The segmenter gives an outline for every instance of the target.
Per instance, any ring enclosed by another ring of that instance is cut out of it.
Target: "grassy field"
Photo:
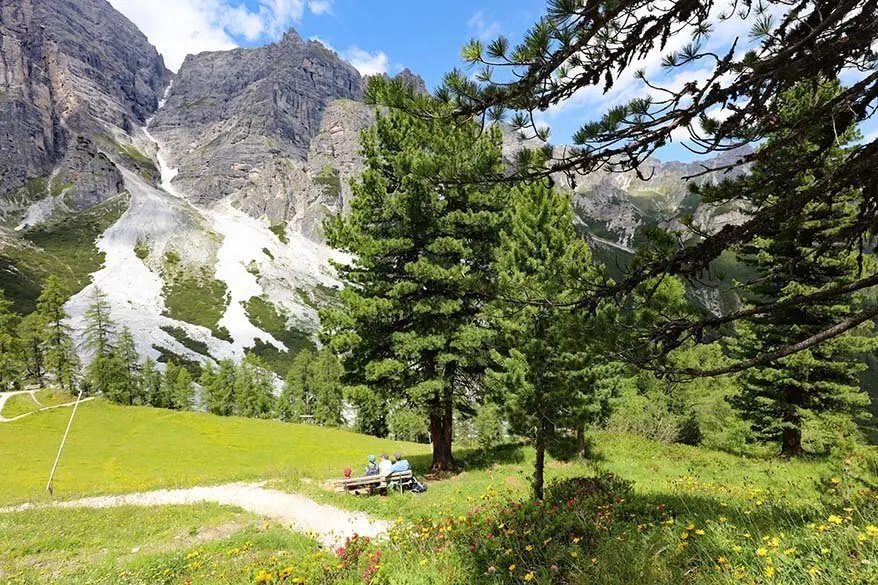
[[[399,448],[412,453],[425,451],[425,447],[398,443],[359,435],[350,432],[312,426],[137,407],[123,407],[96,400],[81,405],[66,446],[62,463],[56,476],[56,497],[64,499],[85,495],[129,492],[165,487],[190,486],[239,480],[299,476],[322,478],[341,475],[342,468],[362,462],[368,453]],[[43,489],[70,413],[69,409],[54,409],[37,413],[14,422],[0,425],[0,460],[3,464],[3,480],[0,484],[0,505],[46,499]]]
[[[229,535],[251,526],[264,524],[260,519],[237,509],[210,504],[193,506],[165,506],[149,508],[131,506],[101,510],[89,509],[51,509],[31,510],[0,515],[0,563],[8,578],[24,583],[40,583],[49,578],[55,581],[82,582],[102,573],[115,576],[134,560],[147,556],[172,554],[176,551],[188,549],[202,542]],[[78,572],[83,579],[76,578]]]
[[[397,522],[388,539],[380,542],[351,542],[340,551],[320,551],[311,540],[234,509],[211,505],[101,510],[36,509],[0,515],[0,576],[12,583],[138,583],[402,584],[407,585],[583,583],[609,585],[870,584],[878,581],[878,502],[875,448],[863,448],[844,457],[786,460],[740,456],[696,447],[665,444],[630,435],[593,431],[587,459],[548,461],[548,480],[575,482],[549,489],[545,506],[529,500],[529,477],[534,454],[530,446],[510,445],[482,452],[457,452],[463,471],[443,478],[428,478],[427,493],[365,497],[331,493],[304,479],[336,476],[344,465],[359,467],[367,453],[402,449],[422,478],[430,462],[426,446],[396,444],[343,431],[274,422],[111,405],[99,400],[82,406],[57,481],[56,496],[63,497],[272,477],[272,485],[345,508],[363,510]],[[5,463],[0,505],[38,499],[68,412],[58,408],[0,426],[0,460]],[[589,488],[581,477],[608,478],[604,488]]]
[[[7,399],[0,414],[7,418],[13,418],[17,416],[38,410],[40,406],[33,398],[30,394],[17,394]]]

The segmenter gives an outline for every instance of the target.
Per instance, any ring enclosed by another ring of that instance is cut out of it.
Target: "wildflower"
[[[695,526],[693,523],[689,523],[686,527],[687,528],[685,529],[689,531],[694,530]]]
[[[513,562],[508,568],[509,572],[513,572],[515,571],[517,566]]]
[[[842,480],[838,477],[833,477],[832,476],[831,481],[833,484],[839,484],[841,481]]]
[[[738,568],[734,570],[733,575],[736,580],[743,580],[745,576],[745,572],[742,568]]]
[[[764,573],[766,577],[771,578],[775,575],[775,570],[773,566],[766,566],[764,569]]]
[[[759,547],[756,551],[756,555],[760,557],[762,557],[766,556],[768,552],[767,549]]]
[[[702,529],[699,529],[695,531],[696,536],[697,535],[704,535],[705,533],[706,532]]]
[[[527,581],[532,581],[535,577],[535,575],[533,571],[529,571],[531,572],[527,572],[524,576],[524,580]]]
[[[814,576],[818,575],[821,572],[819,568],[815,566],[808,567],[808,571],[809,575]]]
[[[529,552],[533,550],[533,546],[531,545],[527,545],[525,548],[525,550]]]
[[[841,517],[837,515],[833,514],[828,517],[828,522],[834,524],[838,525],[842,524],[843,521]]]
[[[571,556],[574,558],[578,557],[578,552],[574,550],[574,551],[571,552]]]
[[[680,539],[686,540],[689,536],[689,533],[684,531],[680,535]]]
[[[427,564],[427,559],[421,559],[420,564],[422,566]]]
[[[723,564],[728,563],[728,559],[724,556],[720,556],[719,558],[718,556],[717,562],[722,565]]]
[[[788,555],[788,556],[793,554],[797,551],[797,547],[789,547],[783,551],[783,554]]]
[[[572,540],[573,543],[575,544],[580,542],[581,540],[581,538],[579,537],[574,537]]]
[[[551,565],[550,570],[555,573],[559,572],[559,568],[556,564],[552,564],[554,565]]]
[[[722,515],[719,519],[719,522],[724,523],[727,521],[727,517],[723,516]]]
[[[268,572],[261,568],[257,573],[254,580],[258,583],[269,583],[275,579],[273,573]]]
[[[496,572],[496,568],[492,565],[488,567],[487,571],[489,574],[493,574]]]
[[[868,525],[865,530],[867,535],[868,535],[872,537],[878,537],[878,528],[874,525]]]

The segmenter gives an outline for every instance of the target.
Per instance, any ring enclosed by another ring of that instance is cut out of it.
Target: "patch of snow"
[[[190,350],[159,327],[166,326],[183,328],[190,338],[206,343],[212,356],[220,358],[235,355],[229,343],[214,337],[208,329],[166,317],[162,279],[135,254],[134,249],[141,240],[162,251],[172,240],[190,241],[196,244],[204,238],[200,222],[193,220],[192,211],[188,204],[151,187],[135,174],[125,169],[121,169],[131,199],[127,211],[98,240],[97,247],[105,253],[105,263],[102,269],[92,274],[92,283],[69,300],[66,308],[71,317],[71,325],[77,333],[77,342],[81,347],[85,322],[84,314],[91,302],[94,288],[98,287],[106,294],[111,305],[111,315],[120,328],[126,326],[132,331],[139,354],[157,359],[160,354],[152,345],[158,345],[186,358],[204,361],[208,358]]]
[[[50,196],[45,198],[30,205],[27,210],[25,216],[19,224],[13,230],[20,231],[29,227],[35,226],[48,220],[52,215],[58,205],[58,199]]]

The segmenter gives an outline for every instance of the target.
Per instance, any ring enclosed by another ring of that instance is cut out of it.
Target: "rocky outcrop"
[[[291,30],[278,43],[258,48],[206,53],[187,57],[175,81],[166,105],[155,118],[150,130],[170,154],[169,164],[179,170],[174,183],[196,203],[210,204],[231,195],[238,196],[240,205],[251,213],[266,215],[272,222],[286,221],[304,213],[299,194],[306,191],[307,161],[312,140],[320,131],[327,105],[338,99],[360,100],[362,95],[360,74],[354,68],[318,42],[303,40]]]
[[[64,157],[69,144],[78,144],[76,136],[90,136],[111,126],[127,133],[144,122],[157,106],[159,96],[171,77],[162,59],[140,31],[105,0],[0,0],[0,196],[24,184],[28,179],[47,176]]]
[[[81,211],[99,204],[123,191],[124,187],[123,175],[107,156],[98,150],[93,142],[81,135],[68,150],[66,155],[52,182],[52,191],[63,192],[65,205],[72,211]]]

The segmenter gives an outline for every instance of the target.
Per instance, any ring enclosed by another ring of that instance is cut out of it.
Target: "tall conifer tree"
[[[402,398],[417,407],[430,422],[434,469],[453,468],[452,429],[455,407],[471,408],[485,368],[485,342],[491,334],[478,317],[485,297],[491,294],[495,281],[491,263],[505,200],[502,187],[483,187],[473,180],[502,170],[499,130],[483,131],[474,124],[455,125],[444,121],[419,121],[399,112],[377,115],[376,125],[363,133],[364,173],[354,184],[350,216],[329,221],[325,226],[329,245],[352,254],[352,263],[338,266],[340,276],[349,286],[340,293],[340,306],[322,310],[323,337],[337,354],[343,356],[347,383],[383,396]]]

